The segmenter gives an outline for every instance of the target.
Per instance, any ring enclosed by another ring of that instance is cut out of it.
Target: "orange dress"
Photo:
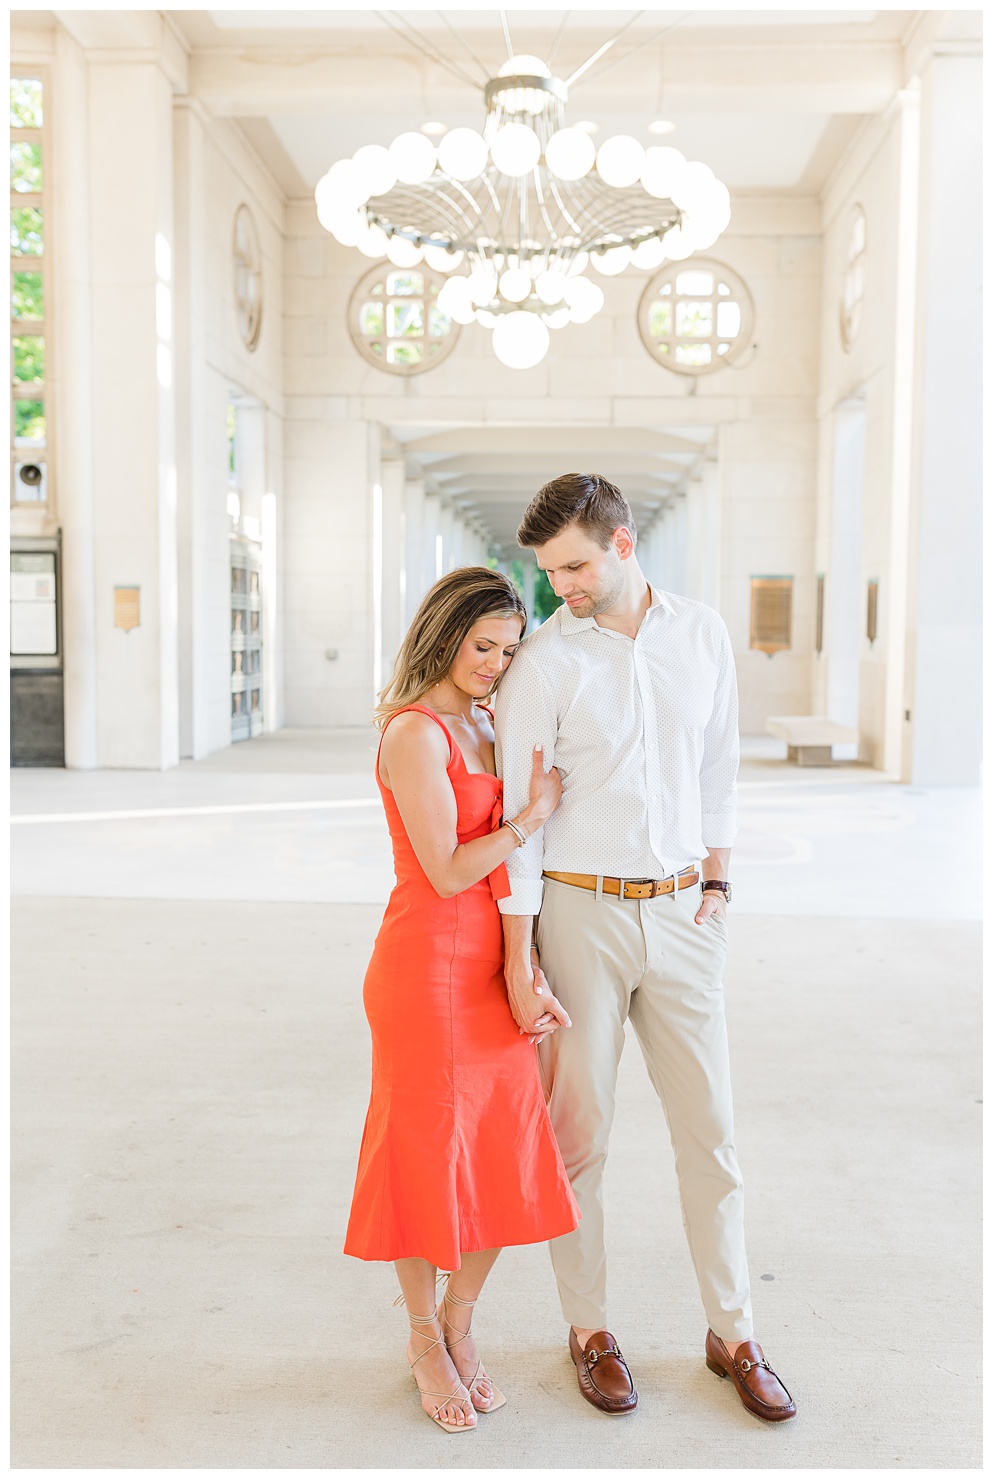
[[[344,1252],[367,1261],[421,1256],[442,1269],[458,1270],[462,1253],[547,1240],[575,1229],[580,1217],[552,1131],[539,1080],[536,1051],[519,1032],[509,1009],[504,981],[502,924],[496,901],[510,893],[505,866],[450,899],[440,898],[420,866],[391,793],[379,780],[378,757],[376,773],[391,833],[396,878],[365,978],[364,1002],[373,1040],[372,1083]],[[483,837],[501,823],[502,783],[496,776],[469,772],[448,728],[426,707],[410,705],[442,725],[451,747],[448,774],[457,800],[459,843]]]

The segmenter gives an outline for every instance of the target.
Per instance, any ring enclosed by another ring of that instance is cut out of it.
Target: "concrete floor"
[[[800,1404],[799,1419],[779,1430],[754,1421],[702,1364],[704,1326],[681,1229],[664,1123],[633,1042],[625,1056],[607,1191],[615,1330],[638,1377],[642,1406],[626,1420],[604,1419],[579,1399],[544,1248],[509,1249],[497,1264],[476,1324],[509,1406],[453,1445],[421,1415],[402,1357],[405,1331],[391,1268],[345,1260],[340,1251],[368,1085],[368,1046],[359,985],[381,912],[382,831],[376,809],[326,804],[369,799],[368,736],[280,734],[164,775],[14,773],[14,810],[25,818],[129,811],[127,819],[20,822],[14,841],[14,1468],[967,1468],[981,1465],[979,1277],[979,929],[975,899],[934,886],[934,857],[970,860],[976,808],[974,793],[909,793],[866,771],[797,772],[756,747],[743,771],[743,856],[726,983],[758,1333]],[[871,883],[877,863],[911,879],[909,900]]]

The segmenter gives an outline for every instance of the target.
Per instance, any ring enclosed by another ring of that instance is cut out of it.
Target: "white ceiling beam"
[[[512,455],[531,453],[572,454],[575,458],[599,455],[606,456],[613,452],[646,452],[654,455],[696,453],[713,439],[714,427],[701,425],[669,431],[656,431],[648,428],[619,426],[588,427],[572,426],[519,426],[515,427],[475,426],[411,437],[399,435],[397,426],[392,429],[409,457],[432,453],[508,454],[508,444],[512,438]]]
[[[483,110],[482,94],[435,64],[415,56],[392,54],[378,39],[366,49],[335,54],[329,47],[249,47],[196,49],[191,59],[190,88],[214,114],[236,116],[319,113],[328,117],[366,110],[372,97],[386,114],[406,115],[427,96],[432,110]],[[715,42],[666,47],[666,106],[670,111],[721,112],[869,113],[883,108],[903,81],[903,47],[893,40],[860,43],[806,40],[728,45]],[[576,87],[569,114],[657,111],[657,70],[641,54],[597,82],[595,77]]]

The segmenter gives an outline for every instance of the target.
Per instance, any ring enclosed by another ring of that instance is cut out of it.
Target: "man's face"
[[[586,532],[573,523],[555,537],[535,550],[538,566],[544,571],[556,595],[562,599],[574,615],[583,618],[597,616],[616,604],[624,587],[623,560],[618,545],[626,550],[630,544],[630,536],[626,530],[616,530],[609,547],[605,550]]]

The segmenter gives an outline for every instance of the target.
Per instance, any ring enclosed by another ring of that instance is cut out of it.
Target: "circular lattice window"
[[[861,326],[865,288],[866,248],[866,215],[860,204],[853,208],[849,229],[840,310],[840,324],[842,343],[846,352],[851,350]]]
[[[711,259],[671,262],[650,280],[641,297],[638,313],[638,325],[643,342],[654,359],[675,373],[696,376],[714,372],[738,358],[750,346],[754,323],[754,304],[742,277],[723,264]]]
[[[262,325],[263,291],[262,263],[258,235],[254,220],[247,206],[243,204],[236,211],[233,240],[234,274],[234,292],[236,312],[240,334],[248,351],[254,351],[258,344]]]
[[[374,268],[359,281],[350,300],[348,322],[353,342],[367,362],[391,374],[412,375],[432,369],[452,353],[458,338],[458,325],[437,307],[437,297],[446,277],[421,264],[414,268],[400,268],[387,263]]]

